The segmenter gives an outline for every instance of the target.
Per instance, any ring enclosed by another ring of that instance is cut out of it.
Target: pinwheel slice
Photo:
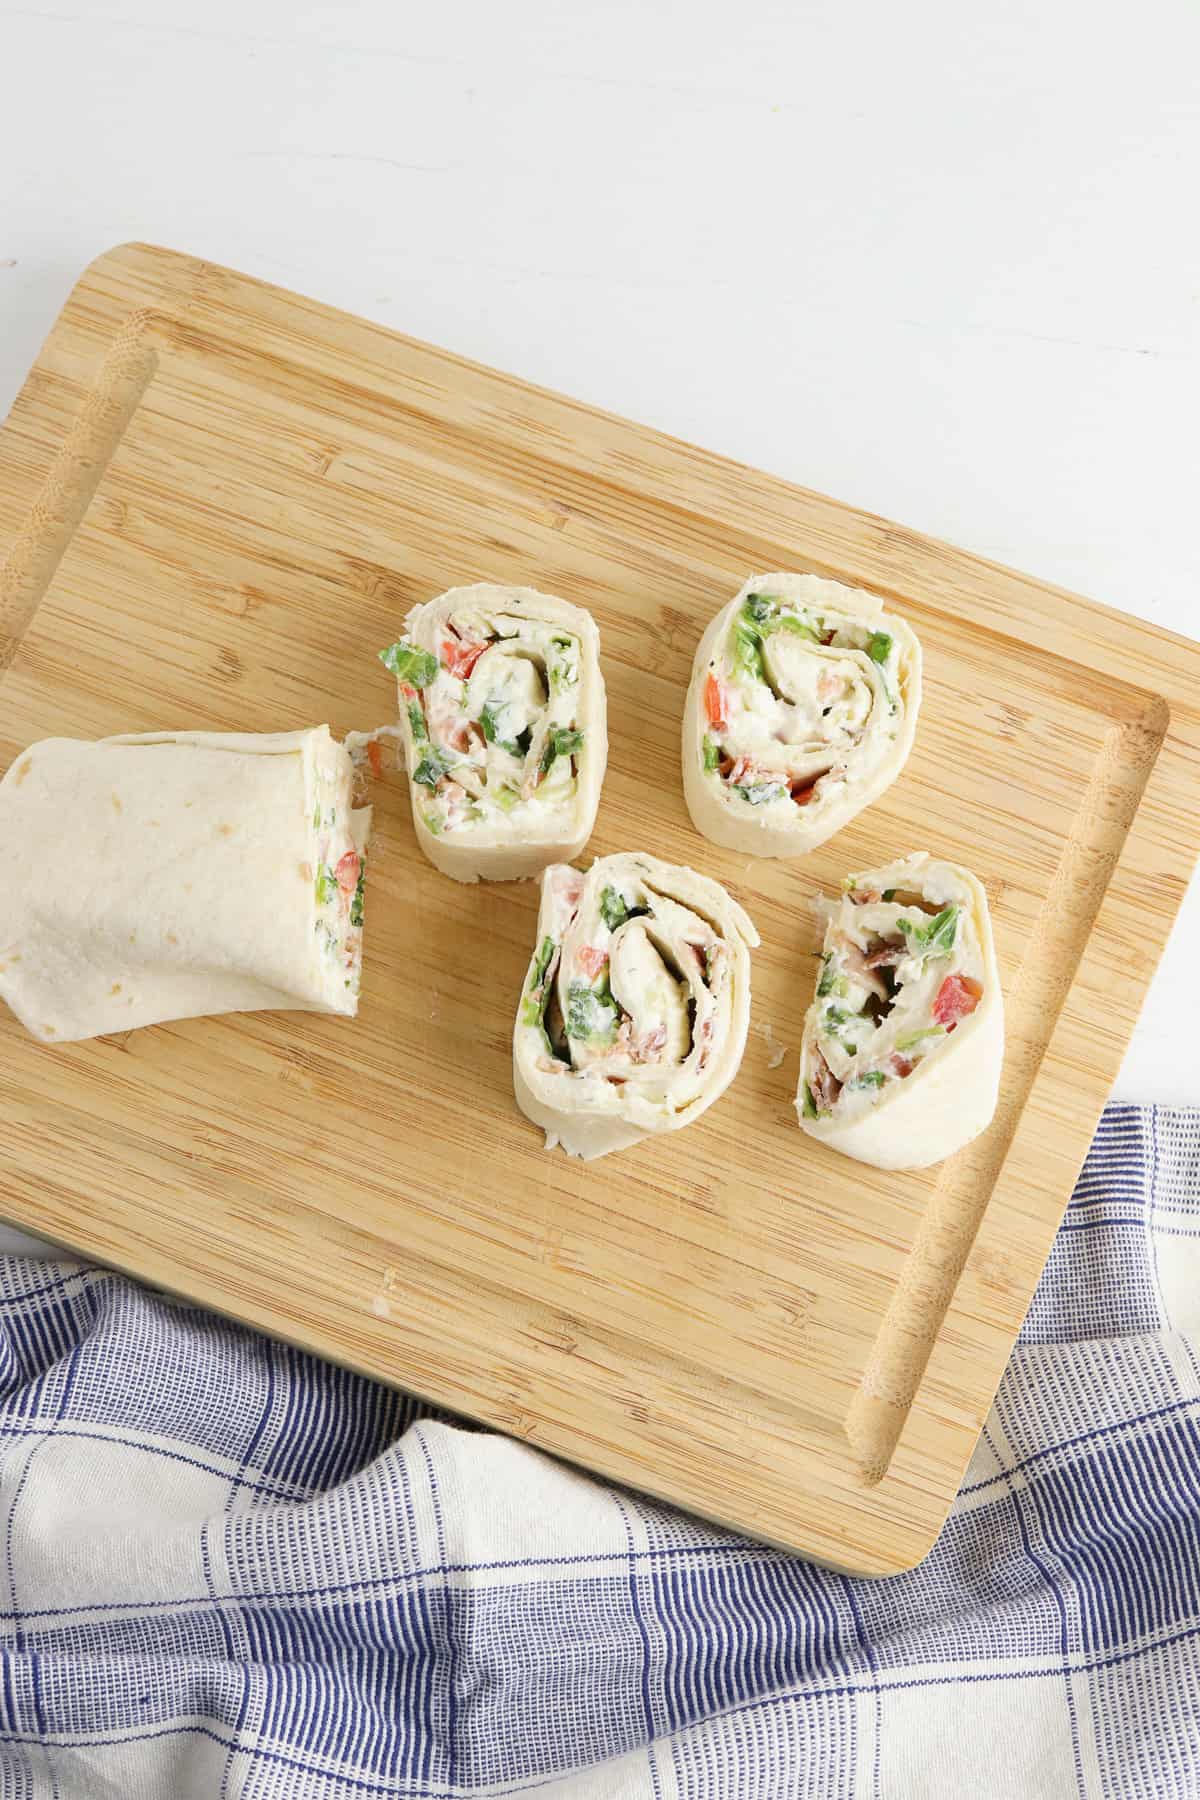
[[[840,901],[830,908],[815,996],[806,1018],[796,1104],[802,1129],[855,1159],[886,1169],[920,1168],[938,1162],[976,1137],[991,1121],[997,1101],[1003,1053],[1003,1004],[986,895],[974,874],[920,852],[846,881]]]
[[[366,842],[372,813],[353,804],[351,757],[324,726],[294,733],[255,735],[178,732],[85,741],[54,739],[38,742],[18,756],[0,785],[0,826],[10,847],[0,937],[0,993],[28,1030],[47,1042],[71,1041],[182,1017],[261,1009],[300,1009],[353,1015],[358,1006]]]
[[[716,882],[643,853],[598,858],[587,873],[556,864],[543,875],[536,944],[521,996],[514,1033],[514,1085],[518,1106],[547,1133],[547,1144],[588,1160],[627,1146],[646,1135],[685,1127],[717,1099],[737,1073],[746,1042],[750,1002],[749,949],[760,941],[750,919]]]
[[[712,621],[698,646],[685,711],[682,743],[685,797],[695,827],[712,842],[743,853],[777,857],[797,856],[822,843],[883,793],[901,770],[912,746],[921,695],[921,651],[916,637],[903,620],[885,613],[879,596],[811,575],[778,572],[754,577]]]
[[[460,881],[509,880],[536,875],[552,861],[571,859],[582,850],[593,828],[607,757],[606,709],[597,628],[586,610],[528,588],[479,584],[454,589],[414,608],[405,621],[405,635],[381,654],[397,678],[414,824],[420,849],[440,871]]]

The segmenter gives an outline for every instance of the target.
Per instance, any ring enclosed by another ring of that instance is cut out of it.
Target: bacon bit
[[[754,765],[749,757],[741,754],[733,764],[729,778],[733,785],[745,785],[747,777],[754,772]]]
[[[871,904],[880,902],[882,898],[881,890],[872,888],[856,888],[848,894],[849,900],[855,904]]]
[[[334,872],[338,887],[345,894],[353,894],[357,887],[361,868],[361,859],[355,851],[347,851],[335,866]]]
[[[455,751],[466,752],[471,748],[471,733],[469,723],[460,719],[443,726],[442,735],[447,747]]]
[[[417,690],[410,685],[402,682],[398,684],[399,686],[399,691],[407,703],[417,699]]]
[[[886,940],[872,953],[865,960],[865,968],[870,969],[894,966],[900,962],[907,953],[907,946],[903,938]]]
[[[821,672],[816,689],[818,701],[831,701],[840,695],[842,687],[842,680],[832,669],[826,669]]]
[[[822,634],[820,641],[823,646],[827,646],[833,643],[836,634],[836,630],[829,630]]]
[[[704,691],[704,701],[706,713],[709,723],[718,730],[727,729],[729,724],[729,698],[727,690],[715,673],[710,672],[706,679]]]
[[[477,643],[448,639],[444,640],[441,647],[443,664],[451,675],[464,679],[469,677],[479,658],[488,647],[487,641]]]
[[[794,803],[802,807],[807,805],[814,798],[818,779],[806,783],[802,777],[789,782],[789,793]]]
[[[840,1095],[843,1084],[833,1073],[820,1050],[814,1047],[810,1080],[810,1085],[818,1110],[822,1112],[832,1111]]]
[[[902,1079],[910,1075],[916,1065],[912,1059],[898,1052],[893,1052],[890,1059],[891,1066],[895,1074]]]
[[[640,1039],[636,1047],[636,1060],[643,1061],[657,1060],[666,1045],[667,1032],[665,1024],[657,1027]]]
[[[372,774],[379,779],[384,773],[382,754],[382,748],[378,739],[372,738],[366,746],[368,760]]]
[[[843,959],[848,973],[882,1001],[887,1002],[889,998],[886,986],[883,981],[870,966],[867,959],[859,946],[851,940],[846,940],[843,952]]]
[[[702,945],[688,941],[686,946],[693,954],[702,973],[707,971],[707,961],[706,950]]]
[[[954,974],[945,978],[939,990],[932,1009],[932,1015],[936,1023],[943,1025],[948,1033],[953,1031],[961,1020],[974,1012],[983,994],[983,986],[972,977]]]
[[[600,947],[586,946],[578,952],[578,961],[589,981],[595,981],[608,961],[608,953]]]

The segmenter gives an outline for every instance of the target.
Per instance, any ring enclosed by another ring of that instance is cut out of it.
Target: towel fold
[[[922,1567],[886,1581],[852,1581],[590,1481],[516,1443],[457,1426],[376,1385],[100,1270],[12,1255],[0,1259],[0,1517],[4,1679],[0,1689],[0,1789],[20,1799],[241,1800],[536,1794],[552,1800],[890,1800],[912,1796],[1066,1797],[1196,1795],[1200,1762],[1200,1113],[1117,1105],[1108,1108],[951,1518]]]

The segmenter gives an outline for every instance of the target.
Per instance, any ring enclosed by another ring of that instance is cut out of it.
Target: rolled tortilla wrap
[[[606,706],[597,628],[586,610],[532,589],[479,584],[455,589],[414,608],[405,621],[405,635],[381,654],[397,678],[414,824],[419,847],[439,870],[459,881],[510,880],[536,875],[551,862],[571,859],[581,851],[593,829],[607,758]]]
[[[778,573],[754,576],[709,625],[697,650],[684,716],[683,765],[685,795],[695,828],[713,842],[742,853],[776,857],[795,856],[815,848],[881,795],[900,772],[912,746],[921,695],[921,651],[916,637],[902,619],[884,613],[878,596],[811,575]]]
[[[715,1101],[734,1077],[744,1052],[750,1008],[750,949],[760,942],[750,919],[715,881],[647,855],[621,854],[595,860],[586,875],[569,866],[553,865],[543,875],[536,943],[519,1004],[514,1034],[514,1085],[518,1106],[547,1133],[547,1145],[590,1160],[655,1133],[683,1128]]]
[[[361,955],[364,857],[371,810],[352,805],[350,756],[324,727],[262,736],[180,732],[84,741],[50,738],[21,753],[0,784],[0,827],[10,848],[0,946],[0,994],[27,1028],[44,1041],[70,1041],[182,1017],[260,1009],[298,1009],[354,1014],[357,1009]]]
[[[990,1123],[997,1101],[1003,1053],[1003,1004],[986,895],[974,874],[921,852],[850,879],[829,914],[814,1000],[806,1018],[796,1105],[802,1129],[853,1158],[886,1169],[920,1168],[938,1162],[969,1142]]]

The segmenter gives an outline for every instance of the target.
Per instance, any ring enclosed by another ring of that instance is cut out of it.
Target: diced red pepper
[[[470,643],[448,638],[442,642],[442,663],[452,675],[464,679],[469,677],[477,661],[488,646],[487,642]]]
[[[727,729],[729,724],[729,698],[725,686],[715,674],[710,672],[706,680],[704,691],[704,700],[707,717],[710,724],[718,730]]]
[[[586,946],[578,952],[578,961],[589,981],[595,980],[608,960],[608,952],[598,947]]]
[[[984,987],[972,977],[956,974],[946,976],[939,990],[933,1005],[932,1014],[934,1021],[943,1026],[949,1032],[954,1030],[958,1022],[973,1013],[982,997]]]
[[[382,755],[382,748],[378,739],[371,738],[367,745],[367,757],[372,773],[376,777],[382,777],[384,770]]]
[[[335,867],[334,873],[339,889],[346,894],[353,894],[357,888],[361,867],[361,859],[355,851],[349,851],[340,858]]]
[[[417,696],[417,690],[410,685],[402,682],[398,684],[399,686],[399,691],[407,703],[416,700]]]

